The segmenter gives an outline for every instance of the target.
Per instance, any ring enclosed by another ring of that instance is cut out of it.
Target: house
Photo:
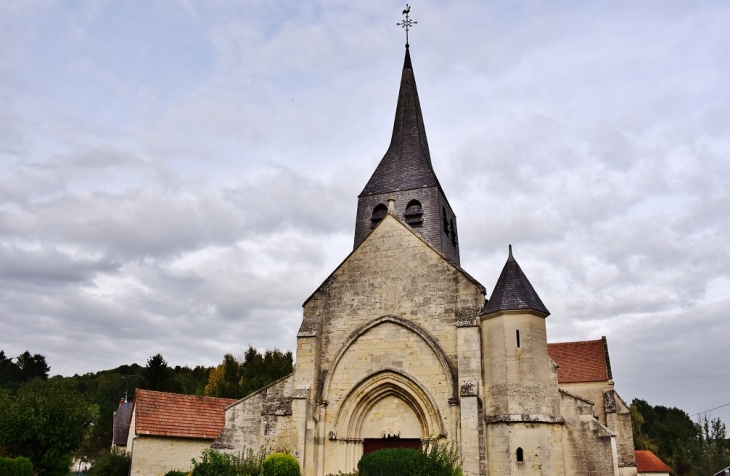
[[[669,476],[672,471],[672,469],[662,461],[652,452],[648,450],[637,450],[635,453],[635,460],[636,458],[638,476]],[[722,472],[717,474],[723,474]]]
[[[171,470],[189,470],[192,458],[199,458],[204,450],[208,449],[224,426],[225,408],[236,400],[137,389],[131,413],[126,449],[132,454],[130,475],[135,476],[161,476]]]
[[[130,424],[132,416],[133,403],[127,401],[124,399],[120,401],[118,409],[114,412],[113,419],[113,426],[112,447],[116,447],[122,449],[126,449],[128,438]]]

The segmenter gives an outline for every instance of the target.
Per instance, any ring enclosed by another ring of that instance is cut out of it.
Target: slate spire
[[[512,255],[512,246],[509,244],[509,255],[507,261],[497,282],[491,297],[479,315],[486,315],[497,311],[518,310],[527,310],[529,309],[544,313],[546,318],[550,313],[543,303],[531,284]]]
[[[456,217],[440,185],[433,168],[408,45],[406,45],[405,55],[391,140],[388,149],[359,196],[355,228],[354,245],[356,249],[383,218],[388,210],[410,227],[454,264],[459,265],[459,250],[458,227]],[[394,203],[388,204],[392,196]]]
[[[359,197],[363,196],[428,187],[440,186],[431,164],[431,159],[408,45],[406,50],[393,130],[390,146]]]

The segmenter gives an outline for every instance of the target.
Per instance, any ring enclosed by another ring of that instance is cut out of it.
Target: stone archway
[[[330,439],[338,439],[338,467],[345,471],[352,469],[362,456],[365,449],[365,441],[370,439],[368,448],[402,446],[415,446],[416,442],[431,435],[437,436],[445,433],[441,416],[432,398],[424,387],[411,377],[395,369],[386,368],[364,378],[348,393],[338,411],[335,420],[335,431],[330,434]]]

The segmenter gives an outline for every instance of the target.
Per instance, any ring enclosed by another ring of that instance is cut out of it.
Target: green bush
[[[115,447],[105,454],[93,460],[90,468],[88,471],[89,476],[128,476],[131,463],[131,454],[122,449]]]
[[[249,449],[237,455],[219,453],[213,450],[205,450],[202,455],[200,462],[192,460],[192,476],[260,476],[262,464],[267,454],[266,450],[262,447],[257,454],[253,450]]]
[[[168,471],[164,476],[187,476],[188,473],[183,471],[170,470],[172,471]]]
[[[439,443],[435,438],[429,438],[422,444],[421,456],[414,461],[412,472],[408,474],[414,476],[463,476],[458,451],[453,441],[448,443]]]
[[[10,458],[0,457],[0,476],[33,476],[33,467],[31,462],[28,458],[20,457],[14,459]]]
[[[296,459],[292,455],[281,453],[273,453],[266,457],[262,465],[262,476],[301,476],[299,465]]]
[[[463,476],[458,451],[454,443],[439,443],[435,438],[429,438],[424,442],[420,451],[403,448],[382,449],[363,456],[358,464],[358,471],[360,475],[367,476]]]
[[[403,476],[412,474],[415,459],[421,457],[422,453],[417,450],[404,448],[386,448],[364,455],[358,463],[358,471],[369,476]]]

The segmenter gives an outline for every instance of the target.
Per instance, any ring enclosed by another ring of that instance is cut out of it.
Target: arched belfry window
[[[445,207],[442,207],[443,230],[447,237],[449,236],[449,224],[447,216]]]
[[[371,222],[371,228],[374,228],[387,214],[387,206],[383,204],[378,204],[374,209],[372,213]]]
[[[524,455],[523,450],[520,446],[516,451],[516,459],[518,463],[523,462],[524,462]]]
[[[418,227],[422,226],[423,222],[423,209],[421,203],[416,199],[410,201],[407,205],[406,210],[404,216],[406,223],[413,227]]]

